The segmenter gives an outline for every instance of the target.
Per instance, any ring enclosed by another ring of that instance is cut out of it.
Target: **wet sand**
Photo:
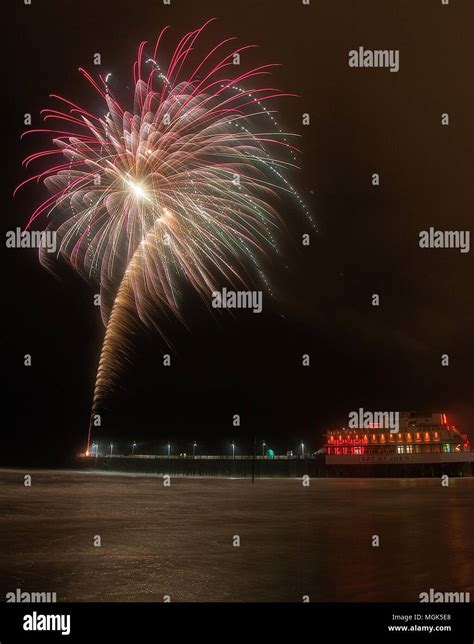
[[[14,590],[56,592],[58,601],[162,601],[165,594],[173,601],[301,601],[305,594],[313,601],[419,601],[419,593],[430,590],[474,593],[474,541],[471,534],[474,511],[474,479],[452,479],[448,488],[442,487],[439,479],[312,479],[308,488],[296,479],[255,480],[203,479],[171,479],[171,485],[165,488],[162,477],[136,477],[67,471],[0,470],[0,598]],[[23,475],[32,474],[32,487],[24,487]],[[372,547],[372,535],[379,535],[380,547]],[[94,536],[100,536],[101,547],[94,547]],[[240,547],[234,547],[235,536],[240,537]]]

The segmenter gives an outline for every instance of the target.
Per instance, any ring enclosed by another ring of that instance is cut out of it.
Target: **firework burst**
[[[233,37],[219,42],[196,62],[195,45],[210,21],[181,38],[166,67],[160,60],[166,28],[160,34],[152,52],[146,53],[147,42],[141,42],[134,66],[134,96],[126,111],[109,87],[109,75],[95,79],[85,70],[79,69],[99,94],[103,108],[95,114],[62,97],[53,95],[60,108],[42,110],[44,121],[60,123],[58,129],[32,129],[24,134],[44,134],[52,140],[54,147],[29,155],[23,163],[27,167],[39,160],[49,163],[47,169],[25,180],[17,189],[32,181],[43,181],[51,194],[31,215],[28,226],[41,216],[49,216],[48,228],[56,231],[59,253],[80,274],[100,286],[101,313],[106,329],[94,392],[93,413],[106,390],[116,382],[123,357],[128,354],[127,331],[133,319],[158,327],[156,313],[180,315],[181,287],[188,281],[208,305],[211,293],[223,279],[233,284],[245,282],[253,265],[255,276],[269,286],[258,260],[270,250],[277,250],[276,234],[283,224],[274,206],[281,193],[289,193],[309,216],[304,204],[286,176],[297,164],[297,150],[290,142],[290,135],[279,129],[268,100],[288,95],[264,82],[271,74],[271,64],[242,71],[235,63],[249,46],[233,48]],[[40,251],[40,261],[50,268],[50,256]]]

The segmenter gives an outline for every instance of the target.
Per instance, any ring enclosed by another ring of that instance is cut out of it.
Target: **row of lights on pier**
[[[92,443],[92,448],[91,455],[97,457],[99,444],[97,443]],[[301,456],[304,457],[305,453],[305,446],[303,441],[300,445],[301,449]],[[232,455],[235,459],[235,449],[236,445],[234,441],[231,443]],[[167,444],[167,456],[170,457],[171,453],[171,444],[169,441]],[[132,456],[135,455],[135,450],[137,446],[137,442],[132,442]],[[262,457],[265,453],[266,442],[262,440]],[[197,446],[197,442],[193,442],[193,457],[195,457],[196,450]],[[113,456],[113,451],[114,445],[112,441],[110,444],[110,456]]]

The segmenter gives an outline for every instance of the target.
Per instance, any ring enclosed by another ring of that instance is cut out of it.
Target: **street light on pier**
[[[136,445],[136,442],[133,442],[132,447],[132,455],[133,457],[134,453],[137,443]]]
[[[232,456],[234,460],[235,458],[235,444],[236,443],[232,442]]]
[[[262,443],[262,455],[264,458],[265,454],[265,448],[266,444],[264,440]]]
[[[305,446],[303,440],[301,443],[301,448],[302,458],[304,458],[305,454],[304,449],[305,451]]]
[[[195,457],[195,452],[197,445],[197,443],[195,442],[193,442],[193,460]]]
[[[112,456],[113,452],[113,444],[111,441],[110,446],[110,456]]]
[[[167,447],[167,456],[170,457],[170,451],[171,447],[170,442],[168,442]]]

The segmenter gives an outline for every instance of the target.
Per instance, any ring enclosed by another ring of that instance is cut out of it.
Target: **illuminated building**
[[[325,449],[326,455],[326,464],[403,463],[437,463],[461,461],[472,461],[472,454],[467,435],[462,433],[453,425],[449,423],[445,413],[437,413],[426,416],[418,415],[414,412],[400,412],[399,417],[399,428],[393,431],[376,423],[369,423],[363,427],[347,429],[328,430]]]

